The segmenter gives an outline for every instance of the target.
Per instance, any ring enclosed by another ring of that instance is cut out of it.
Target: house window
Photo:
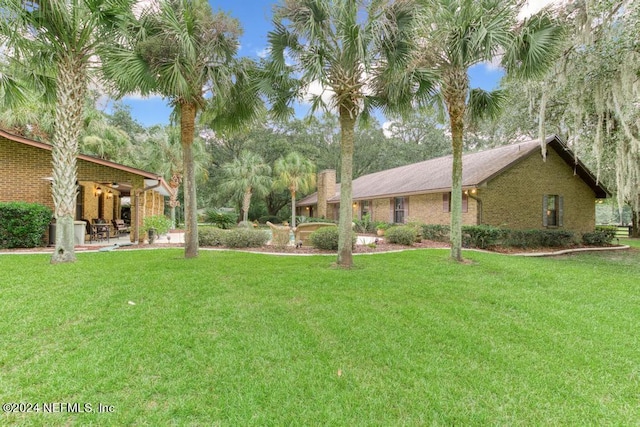
[[[406,210],[406,198],[402,197],[398,198],[394,198],[394,223],[404,223],[405,216]]]
[[[451,212],[451,192],[447,193],[443,193],[443,212]],[[462,210],[463,214],[468,212],[468,195],[464,193],[462,195]]]
[[[365,217],[366,215],[370,215],[371,208],[371,204],[369,200],[365,200],[360,202],[360,217],[361,219]]]
[[[563,197],[558,195],[543,195],[543,226],[548,227],[559,227],[563,226]]]
[[[76,212],[75,217],[76,220],[80,220],[83,218],[84,206],[84,199],[85,191],[84,186],[80,185],[78,185],[78,191],[76,197]]]

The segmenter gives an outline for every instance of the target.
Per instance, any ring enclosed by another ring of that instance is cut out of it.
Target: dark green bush
[[[52,219],[52,211],[48,208],[42,205],[32,203],[16,202],[11,202],[7,203],[0,203],[0,248],[30,248],[44,245],[43,239],[45,232]]]
[[[220,246],[224,245],[224,235],[227,231],[216,227],[208,226],[200,226],[198,229],[198,238],[200,246]]]
[[[450,237],[449,225],[429,225],[425,224],[421,226],[422,230],[422,238],[426,240],[436,241],[441,242],[445,242],[449,241]]]
[[[338,246],[339,234],[338,227],[324,227],[320,228],[309,235],[309,240],[312,246],[317,249],[328,250],[337,250]],[[352,235],[352,247],[355,246],[356,241],[357,237],[354,232]]]
[[[236,248],[259,247],[265,245],[269,239],[269,235],[263,230],[259,230],[243,228],[235,228],[237,229],[225,230],[223,237],[223,245],[232,248]]]
[[[202,246],[225,246],[231,248],[236,248],[259,247],[265,245],[269,238],[268,233],[263,230],[243,228],[238,228],[227,230],[209,226],[200,226],[198,232],[199,244]]]
[[[499,229],[499,228],[487,225],[478,225],[476,226],[463,226],[462,228],[463,246],[484,249],[496,245],[504,234],[504,230]]]
[[[617,230],[617,226],[597,226],[595,232],[583,233],[582,238],[583,243],[587,245],[602,246],[611,244],[616,235]]]
[[[265,223],[270,222],[273,224],[279,224],[282,222],[281,221],[277,216],[271,215],[264,215],[266,216],[261,216],[258,220],[260,224],[267,224]]]
[[[537,230],[505,230],[505,234],[503,242],[503,246],[522,248],[553,247],[565,247],[573,245],[575,241],[575,236],[573,232],[562,230]]]
[[[566,247],[575,244],[575,235],[573,232],[564,230],[542,230],[541,237],[541,246],[546,247]]]
[[[235,227],[238,217],[237,213],[231,212],[226,212],[215,209],[210,209],[205,212],[205,222],[210,223],[215,225],[219,228],[225,229],[229,229]]]
[[[395,226],[386,230],[385,235],[385,240],[390,243],[412,246],[415,242],[417,236],[415,227],[409,226]]]

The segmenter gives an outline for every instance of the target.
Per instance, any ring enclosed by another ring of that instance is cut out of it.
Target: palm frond
[[[506,91],[502,90],[487,91],[477,88],[471,90],[469,95],[467,111],[470,119],[472,123],[482,119],[488,119],[495,120],[499,115],[504,106],[507,96]]]
[[[538,77],[547,70],[555,60],[563,34],[562,28],[552,21],[546,13],[542,13],[527,19],[510,45],[507,46],[502,62],[507,71],[522,77]]]

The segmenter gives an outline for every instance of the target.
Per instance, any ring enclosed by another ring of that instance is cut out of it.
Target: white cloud
[[[265,48],[258,50],[256,50],[255,54],[260,58],[264,59],[268,57],[270,53],[270,51],[269,47],[265,47]]]
[[[330,89],[322,86],[319,80],[315,80],[308,85],[305,91],[305,95],[303,97],[304,102],[308,104],[312,102],[313,97],[320,96],[322,100],[325,105],[330,105],[331,102],[335,93]]]
[[[137,93],[132,93],[127,95],[123,97],[123,99],[128,100],[147,100],[162,99],[162,96],[159,94],[155,94],[155,93],[148,95],[143,95],[139,93],[135,92]]]
[[[383,133],[386,138],[391,138],[393,135],[391,128],[397,121],[385,121],[382,125],[382,127]]]

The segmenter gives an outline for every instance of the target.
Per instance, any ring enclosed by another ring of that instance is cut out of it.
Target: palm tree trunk
[[[246,222],[248,221],[248,211],[250,207],[250,202],[252,195],[252,193],[250,189],[244,193],[242,208],[243,212],[243,221]]]
[[[65,57],[59,61],[56,78],[57,94],[52,154],[53,174],[52,192],[54,204],[54,216],[56,220],[56,241],[55,250],[51,259],[51,263],[57,263],[76,262],[76,257],[74,250],[74,225],[77,189],[77,167],[78,141],[82,127],[82,117],[86,87],[84,82],[85,66],[79,58]]]
[[[197,207],[195,176],[195,170],[193,152],[193,144],[195,132],[195,126],[196,108],[195,104],[185,103],[181,105],[180,117],[181,135],[181,140],[183,152],[184,176],[185,228],[185,258],[194,258],[198,256]]]
[[[354,137],[355,119],[346,107],[340,107],[341,145],[341,190],[338,247],[338,257],[337,264],[344,268],[351,268],[352,264],[352,223],[353,219],[352,200],[352,177],[353,167]]]
[[[295,222],[296,214],[296,193],[295,191],[291,191],[292,203],[292,216],[291,227],[294,228],[296,227],[296,220]]]
[[[451,207],[450,212],[451,216],[450,227],[451,257],[457,261],[462,261],[462,160],[464,125],[464,118],[466,107],[465,103],[468,90],[468,78],[465,71],[452,71],[444,80],[444,96],[449,115],[452,138],[452,176]]]

